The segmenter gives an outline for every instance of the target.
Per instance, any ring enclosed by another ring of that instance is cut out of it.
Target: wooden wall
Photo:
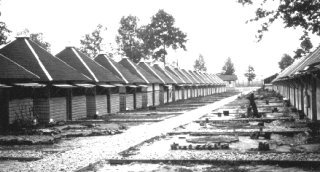
[[[138,92],[137,94],[136,92],[136,108],[138,109],[142,108],[142,92]]]
[[[54,120],[55,121],[64,121],[66,120],[67,108],[66,101],[66,97],[51,97],[49,102],[50,106],[50,118]]]
[[[133,94],[126,94],[126,110],[133,110],[134,108],[134,98]]]
[[[110,109],[111,113],[116,113],[120,111],[120,95],[118,94],[111,94],[110,97],[110,103],[111,101],[110,105],[111,105]]]

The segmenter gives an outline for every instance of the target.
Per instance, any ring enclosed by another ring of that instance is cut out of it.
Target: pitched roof
[[[174,68],[173,70],[173,68],[169,66],[165,66],[165,70],[170,73],[170,74],[176,78],[175,80],[177,81],[178,79],[178,83],[180,84],[184,84],[187,82],[185,81],[184,80],[175,70]]]
[[[11,80],[11,79],[15,80],[19,79],[20,80],[36,80],[40,78],[40,77],[30,71],[26,69],[22,66],[15,62],[5,56],[1,54],[0,55],[0,79],[3,80]]]
[[[198,81],[199,79],[201,84],[206,84],[206,82],[203,77],[196,72],[197,71],[192,71],[192,72],[198,79]]]
[[[185,82],[189,84],[193,84],[192,80],[180,69],[179,68],[175,68],[175,69],[180,76],[182,77]]]
[[[219,77],[214,74],[207,74],[215,81],[216,85],[225,85],[224,81],[222,81]]]
[[[139,62],[138,65],[140,67],[145,70],[145,71],[149,73],[159,80],[164,84],[168,83],[165,80],[166,76],[165,78],[162,73],[158,71],[154,68],[145,62]]]
[[[156,78],[152,75],[137,65],[129,59],[127,58],[123,58],[119,63],[123,65],[125,67],[131,72],[135,74],[148,83],[163,83],[158,79]]]
[[[299,61],[299,63],[298,65],[291,68],[290,69],[290,70],[284,75],[289,77],[299,73],[299,72],[303,72],[307,67],[313,63],[318,62],[319,62],[320,58],[320,48],[319,46],[316,50],[309,54],[308,54],[304,60]]]
[[[66,48],[57,54],[56,56],[67,63],[68,64],[87,76],[89,76],[93,81],[98,82],[121,83],[125,82],[118,77],[114,75],[107,69],[102,66],[75,48],[73,47],[66,47]]]
[[[135,74],[131,72],[126,68],[120,64],[116,62],[112,59],[108,57],[104,54],[99,54],[94,60],[109,70],[115,75],[123,79],[127,84],[129,83],[134,84],[132,83],[139,84],[144,84],[146,83],[143,79],[139,77]]]
[[[185,69],[181,69],[182,72],[191,80],[193,84],[199,84],[200,82],[190,73],[186,70]]]
[[[221,84],[219,85],[225,85],[224,81],[215,74],[211,74],[212,77],[216,79],[216,81],[219,81],[217,82]]]
[[[268,77],[263,80],[265,85],[266,84],[267,84],[272,82],[278,75],[278,73],[274,74]]]
[[[198,84],[202,84],[202,81],[192,70],[188,70],[189,74],[196,80]]]
[[[21,37],[12,42],[8,44],[0,50],[0,54],[1,53],[12,60],[16,62],[28,70],[40,77],[37,81],[92,81],[88,77],[80,73],[69,65],[64,62],[58,58],[54,56],[45,50],[37,44],[27,38],[23,38]]]
[[[211,85],[217,85],[217,81],[216,81],[211,77],[210,77],[208,73],[203,73],[203,74],[207,79],[208,77],[208,81],[209,80]]]
[[[155,70],[163,74],[163,78],[165,78],[166,83],[173,84],[177,84],[178,82],[174,76],[168,72],[158,64],[154,64],[153,66]]]
[[[236,75],[232,74],[232,75],[218,74],[216,75],[224,81],[236,81],[238,79]]]
[[[207,76],[205,76],[202,72],[198,71],[196,72],[204,79],[206,84],[211,84],[211,80],[208,79]]]

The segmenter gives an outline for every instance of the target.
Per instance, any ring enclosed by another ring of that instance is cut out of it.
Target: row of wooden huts
[[[313,121],[317,121],[320,120],[320,46],[315,51],[302,58],[297,60],[292,64],[284,70],[272,81],[273,89],[281,94],[290,101],[291,105],[293,105],[299,111],[301,115],[304,115]]]
[[[121,61],[117,62],[103,54],[98,55],[94,60],[86,56],[74,47],[67,47],[56,55],[54,56],[26,37],[20,37],[0,49],[0,128],[5,128],[16,120],[32,116],[37,118],[40,123],[47,123],[51,121],[62,121],[93,117],[97,115],[104,115],[121,111],[146,108],[189,98],[209,95],[225,91],[225,85],[221,79],[213,74],[176,68],[169,66],[164,67],[157,64],[152,66],[146,62],[134,63],[129,58],[123,58]]]

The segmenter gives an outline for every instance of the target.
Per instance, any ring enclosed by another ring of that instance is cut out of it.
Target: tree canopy
[[[175,50],[181,48],[184,50],[186,50],[187,35],[174,25],[175,21],[174,17],[163,10],[159,10],[151,19],[150,23],[146,25],[140,26],[138,24],[139,19],[135,16],[130,15],[125,17],[122,17],[120,21],[120,26],[118,30],[118,34],[116,37],[116,41],[122,54],[130,58],[135,62],[139,62],[141,58],[152,59],[161,61],[165,63],[166,61],[167,49],[171,48]]]
[[[81,47],[80,46],[80,51],[88,56],[88,57],[93,58],[94,58],[102,51],[103,47],[102,43],[103,39],[101,35],[101,32],[106,30],[108,29],[99,24],[95,30],[91,33],[90,34],[86,34],[80,41]]]
[[[5,22],[1,21],[0,22],[0,45],[2,45],[8,43],[8,36],[10,32],[11,34],[11,32],[8,28]],[[1,10],[0,12],[0,18],[1,16]]]
[[[197,70],[206,72],[207,70],[206,66],[205,61],[202,55],[200,53],[199,57],[195,60],[194,66],[194,70]]]
[[[46,50],[50,52],[50,50],[51,44],[47,42],[44,40],[44,36],[43,33],[39,32],[40,33],[30,33],[29,29],[25,29],[22,31],[17,33],[17,36],[29,36],[31,40]]]
[[[166,62],[167,48],[171,48],[175,50],[179,48],[186,50],[186,48],[185,44],[187,41],[187,35],[184,33],[178,28],[174,26],[175,22],[175,20],[173,16],[167,13],[163,10],[161,8],[153,17],[152,15],[151,23],[141,28],[141,37],[143,40],[146,47],[145,48],[151,52],[152,56],[155,60],[157,60],[161,61],[165,63]]]
[[[222,74],[229,75],[231,75],[235,73],[234,64],[232,62],[230,57],[228,57],[225,63],[225,64],[222,69],[223,70]]]
[[[135,62],[139,62],[141,58],[145,58],[146,56],[144,52],[142,39],[140,39],[139,35],[140,31],[139,33],[140,28],[138,28],[138,18],[135,16],[130,15],[126,17],[122,17],[120,21],[120,26],[118,30],[118,34],[116,37],[116,41],[119,46],[120,51],[123,52],[122,54],[128,57]]]
[[[284,54],[281,59],[279,63],[278,62],[279,66],[279,69],[280,67],[281,71],[283,70],[292,64],[294,60],[295,59],[291,58],[291,56],[287,54]]]
[[[253,67],[250,65],[248,67],[247,73],[243,74],[246,75],[244,76],[248,78],[247,79],[250,86],[250,82],[255,79],[256,75],[254,72],[255,71]]]
[[[295,51],[296,55],[295,58],[299,58],[309,52],[312,47],[309,36],[309,33],[315,34],[320,36],[320,11],[319,13],[320,5],[320,0],[294,0],[296,1],[288,0],[262,0],[258,1],[248,0],[237,0],[244,5],[250,5],[254,3],[260,4],[255,13],[255,17],[248,21],[258,21],[262,22],[261,27],[258,31],[257,37],[259,41],[262,39],[264,32],[268,31],[268,28],[277,20],[281,20],[284,24],[286,28],[301,28],[303,31],[301,38],[301,48],[299,48]],[[267,3],[272,3],[276,5],[276,9],[270,9],[270,5]]]

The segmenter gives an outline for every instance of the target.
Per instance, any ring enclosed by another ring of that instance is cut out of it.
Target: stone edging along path
[[[37,161],[29,162],[19,162],[11,164],[5,169],[0,170],[7,171],[74,171],[102,160],[109,159],[117,159],[122,158],[117,154],[144,141],[153,137],[164,134],[171,131],[178,126],[189,123],[218,108],[236,99],[240,94],[220,100],[220,101],[186,112],[181,115],[167,119],[163,121],[152,124],[146,124],[133,127],[121,134],[110,137],[97,137],[92,139],[88,145],[61,153],[54,154]],[[241,94],[246,94],[251,91],[246,91]]]

